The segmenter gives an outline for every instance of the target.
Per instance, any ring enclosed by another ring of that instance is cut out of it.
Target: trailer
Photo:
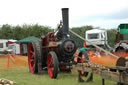
[[[128,85],[128,67],[126,66],[118,66],[122,63],[123,63],[122,61],[126,59],[120,58],[119,58],[117,62],[117,66],[106,66],[90,62],[86,61],[82,63],[78,63],[77,65],[73,65],[73,68],[78,70],[78,78],[79,82],[89,82],[93,80],[93,74],[96,74],[101,76],[102,80],[101,83],[102,81],[102,85],[105,85],[105,79],[117,82],[117,85]],[[83,77],[87,77],[87,73],[88,74],[91,73],[91,74],[85,81]],[[126,61],[125,62],[126,64]]]
[[[10,50],[12,54],[20,54],[20,45],[15,43],[17,40],[11,40],[13,39],[8,40],[4,39],[0,39],[0,54],[6,53],[9,49]]]

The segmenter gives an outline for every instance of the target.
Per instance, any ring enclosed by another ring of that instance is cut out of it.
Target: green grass
[[[77,80],[77,72],[73,74],[69,73],[62,73],[62,72],[58,74],[58,75],[57,79],[50,79],[47,73],[48,72],[44,72],[44,73],[40,75],[36,75],[29,73],[29,69],[27,68],[23,68],[21,69],[14,69],[4,70],[0,70],[0,78],[5,78],[16,82],[16,84],[14,85],[101,85],[101,77],[97,75],[94,75],[94,81],[89,83],[79,83]],[[116,84],[115,82],[106,80],[105,83],[107,85],[112,85]]]

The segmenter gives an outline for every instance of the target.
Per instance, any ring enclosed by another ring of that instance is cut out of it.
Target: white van
[[[91,29],[93,30],[89,30],[85,32],[85,36],[86,40],[87,40],[101,47],[103,46],[103,48],[106,44],[107,46],[107,31],[106,30],[96,29]],[[86,45],[87,43],[87,47],[92,47],[92,45],[91,44],[87,42]]]

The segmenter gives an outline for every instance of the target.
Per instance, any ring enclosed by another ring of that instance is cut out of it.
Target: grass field
[[[74,74],[68,73],[64,73],[60,72],[57,79],[50,79],[47,73],[48,72],[44,72],[44,74],[38,75],[36,75],[29,73],[29,69],[26,67],[27,68],[22,68],[21,70],[20,68],[5,70],[0,70],[0,78],[5,78],[16,82],[16,84],[14,85],[101,85],[101,77],[96,75],[94,77],[94,81],[89,83],[79,83],[77,80],[77,72],[72,73]],[[106,80],[106,82],[105,80],[106,85],[113,85],[117,84],[115,82]]]

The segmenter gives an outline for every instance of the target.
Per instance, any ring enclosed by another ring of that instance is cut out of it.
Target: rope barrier
[[[8,56],[8,60],[7,67],[10,68],[10,60],[12,60],[12,63],[15,64],[15,61],[14,56],[9,53],[7,54]]]

